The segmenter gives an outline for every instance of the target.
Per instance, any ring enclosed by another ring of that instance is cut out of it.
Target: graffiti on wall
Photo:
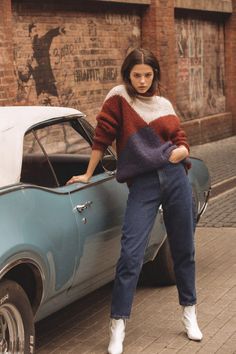
[[[58,97],[58,93],[56,85],[56,81],[53,72],[50,59],[50,49],[52,42],[55,37],[60,35],[65,34],[65,27],[59,27],[53,28],[45,33],[45,34],[39,37],[37,25],[36,23],[30,23],[28,27],[29,36],[32,45],[31,49],[32,51],[27,60],[23,69],[17,69],[18,87],[22,90],[24,83],[28,83],[31,78],[34,80],[37,97],[44,96],[44,100],[49,96]]]
[[[180,18],[176,20],[176,24],[178,61],[178,80],[179,84],[177,88],[177,103],[179,112],[185,120],[210,114],[214,114],[224,111],[225,107],[224,82],[224,50],[223,25],[195,19],[190,18]]]
[[[140,18],[136,15],[102,14],[99,18],[88,15],[84,16],[80,15],[80,21],[71,18],[65,19],[63,25],[54,24],[49,27],[47,21],[43,22],[42,19],[27,22],[23,19],[16,16],[16,28],[25,35],[25,41],[19,40],[15,31],[15,48],[14,52],[15,72],[18,84],[17,102],[26,104],[37,103],[45,105],[62,105],[75,107],[84,110],[96,108],[102,103],[105,93],[115,84],[119,83],[120,64],[124,56],[130,49],[140,44]],[[126,26],[125,30],[122,29],[121,24]]]
[[[190,105],[191,110],[199,113],[203,104],[204,97],[203,94],[203,30],[201,24],[197,20],[193,20],[189,22],[189,64],[189,83]]]

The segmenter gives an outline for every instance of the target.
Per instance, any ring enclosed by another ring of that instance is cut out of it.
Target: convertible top
[[[36,123],[41,122],[57,117],[65,117],[73,115],[82,115],[82,113],[76,109],[63,107],[41,106],[6,106],[4,107],[0,107],[0,135],[5,130],[14,127],[18,127],[23,126],[27,127],[26,130]]]
[[[20,176],[22,160],[23,142],[23,138],[25,133],[28,129],[36,124],[61,117],[70,118],[73,116],[84,116],[81,112],[73,108],[40,106],[8,106],[4,107],[0,107],[0,148],[1,164],[0,183],[0,187],[20,182]]]

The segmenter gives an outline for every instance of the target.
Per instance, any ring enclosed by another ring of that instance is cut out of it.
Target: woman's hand
[[[184,159],[189,156],[189,153],[186,147],[182,145],[172,151],[170,157],[169,156],[169,161],[172,163],[178,163]]]
[[[80,182],[82,183],[86,183],[85,184],[89,182],[90,177],[85,174],[83,175],[73,176],[71,179],[66,182],[66,186],[67,185]]]
[[[66,185],[70,185],[69,184],[81,182],[82,183],[88,183],[94,172],[99,162],[102,158],[103,156],[103,152],[99,150],[92,150],[91,156],[90,159],[86,173],[82,175],[73,176],[70,180],[67,181]]]

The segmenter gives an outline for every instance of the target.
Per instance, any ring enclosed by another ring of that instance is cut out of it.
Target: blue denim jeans
[[[111,314],[111,318],[129,318],[139,275],[142,267],[145,250],[148,243],[150,233],[154,223],[160,204],[162,204],[164,220],[170,245],[173,260],[179,299],[179,303],[184,306],[196,304],[195,276],[194,239],[195,219],[194,221],[192,190],[184,167],[182,163],[175,164],[169,163],[159,170],[136,177],[130,187],[123,227],[123,232],[121,242],[121,253],[117,265],[112,297]]]

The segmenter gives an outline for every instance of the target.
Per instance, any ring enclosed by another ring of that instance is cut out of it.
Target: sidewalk
[[[236,135],[231,137],[213,142],[201,145],[193,146],[190,148],[190,152],[191,156],[201,158],[205,162],[208,167],[211,176],[212,186],[222,183],[224,181],[228,181],[235,180],[234,187],[236,186]]]
[[[125,340],[125,349],[124,354],[209,354],[236,354],[236,280],[235,271],[236,247],[234,247],[236,239],[236,229],[230,228],[198,228],[196,240],[197,274],[198,304],[198,315],[199,323],[204,335],[203,342],[188,341],[184,332],[181,321],[181,309],[178,305],[176,287],[139,287],[136,293],[132,316],[127,325],[127,334]],[[108,330],[111,290],[111,283],[90,294],[76,302],[38,323],[36,327],[37,349],[36,354],[107,354]]]
[[[192,147],[191,150],[191,156],[200,158],[207,164],[211,177],[212,191],[207,210],[200,220],[198,226],[201,227],[232,227],[236,228],[236,207],[235,209],[236,201],[236,136],[234,136],[229,138],[206,144]]]

